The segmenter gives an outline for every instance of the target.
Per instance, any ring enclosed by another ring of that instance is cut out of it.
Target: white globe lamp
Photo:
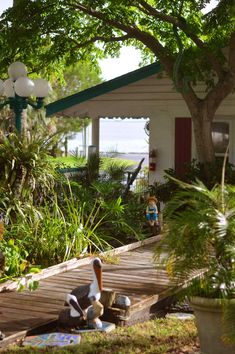
[[[3,80],[0,79],[0,96],[2,96],[4,92],[4,84]]]
[[[34,81],[27,77],[27,67],[21,62],[18,61],[11,64],[8,69],[9,78],[5,81],[0,80],[0,96],[2,95],[7,98],[0,103],[0,109],[7,105],[14,111],[15,117],[15,123],[16,129],[20,135],[21,132],[21,126],[22,114],[23,110],[27,108],[28,105],[32,107],[37,110],[43,107],[43,98],[48,95],[51,89],[49,82],[43,79],[38,79]],[[30,96],[36,96],[36,101],[31,98]]]
[[[14,81],[20,77],[26,77],[27,75],[27,67],[21,62],[14,62],[9,66],[8,71],[9,77]]]
[[[35,80],[34,81],[34,89],[32,93],[32,95],[37,97],[42,98],[47,96],[51,90],[51,88],[49,82],[47,80],[40,78]]]
[[[32,93],[34,89],[34,82],[28,78],[26,77],[21,77],[17,79],[14,84],[14,88],[17,95],[21,97],[27,97],[31,96]]]
[[[5,81],[3,85],[3,92],[4,96],[9,97],[7,98],[11,97],[15,97],[14,85],[14,81],[13,83],[12,79],[9,79],[5,80]]]

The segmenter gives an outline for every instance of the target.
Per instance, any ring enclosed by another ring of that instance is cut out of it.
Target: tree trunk
[[[197,154],[198,155],[197,157],[200,163],[205,164],[210,164],[214,162],[215,160],[214,147],[212,139],[211,127],[212,123],[212,119],[207,116],[206,112],[201,111],[203,112],[199,112],[195,115],[192,115],[195,142]]]
[[[66,135],[64,142],[65,154],[66,158],[68,155],[68,139]]]
[[[209,165],[215,163],[215,158],[214,147],[212,139],[212,133],[211,129],[216,110],[215,104],[212,98],[207,96],[206,98],[202,99],[198,98],[192,90],[191,92],[187,93],[181,93],[187,105],[190,112],[193,123],[194,135],[197,154],[197,158],[200,163],[204,165]]]

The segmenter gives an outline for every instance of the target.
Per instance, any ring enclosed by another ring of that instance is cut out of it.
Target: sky
[[[102,76],[104,80],[109,80],[139,68],[139,64],[141,59],[141,56],[139,51],[132,47],[123,47],[119,58],[108,58],[103,60],[99,62],[102,72]],[[0,0],[0,14],[9,7],[13,5],[13,0]],[[208,11],[215,6],[217,0],[212,0],[208,5],[205,10],[206,13]]]
[[[0,13],[1,13],[6,9],[11,6],[12,6],[13,2],[13,0],[0,0]]]

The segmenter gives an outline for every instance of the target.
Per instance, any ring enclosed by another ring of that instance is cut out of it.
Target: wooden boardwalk
[[[91,268],[89,264],[71,270],[54,275],[40,281],[40,286],[38,290],[32,292],[26,291],[20,292],[14,291],[4,292],[0,293],[0,329],[7,337],[17,335],[34,327],[49,321],[56,319],[60,310],[64,308],[64,301],[66,296],[74,287],[91,282]],[[131,301],[130,316],[142,309],[147,307],[149,308],[161,299],[164,299],[169,293],[174,285],[170,282],[165,271],[155,266],[152,259],[155,242],[118,254],[119,260],[118,264],[103,264],[103,280],[105,289],[110,289],[120,294],[129,296]],[[0,342],[0,347],[5,341]]]

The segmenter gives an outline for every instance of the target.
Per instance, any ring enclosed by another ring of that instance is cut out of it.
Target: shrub
[[[212,189],[214,185],[221,182],[221,173],[223,162],[221,159],[216,159],[215,163],[211,164],[207,170],[205,166],[194,159],[187,166],[185,174],[182,176],[180,176],[181,181],[189,183],[199,180],[205,184],[208,189]],[[172,169],[165,170],[165,177],[164,175],[165,182],[161,183],[155,182],[150,188],[150,194],[157,196],[159,200],[165,202],[169,201],[175,192],[179,187],[177,183],[171,177],[177,178],[175,170],[171,168]],[[234,166],[227,162],[225,172],[225,183],[230,184],[235,184],[235,175]]]

